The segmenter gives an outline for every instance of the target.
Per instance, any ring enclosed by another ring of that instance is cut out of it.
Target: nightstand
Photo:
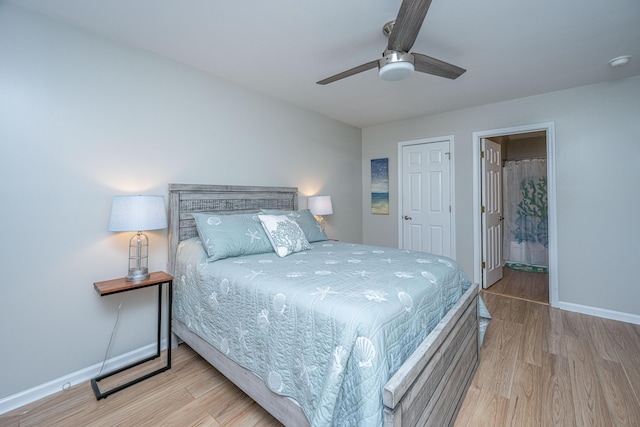
[[[149,279],[136,282],[130,282],[122,278],[99,282],[94,283],[94,287],[100,296],[104,296],[154,286],[158,286],[158,313],[157,336],[157,350],[156,354],[106,374],[97,377],[91,380],[91,384],[97,400],[105,398],[112,394],[171,368],[171,322],[172,300],[172,287],[173,277],[165,272],[152,272]],[[161,347],[163,284],[168,285],[167,298],[167,324],[166,322],[168,346],[167,347],[167,364],[163,367],[105,392],[100,391],[97,383],[103,379],[110,377],[129,369],[160,357]]]

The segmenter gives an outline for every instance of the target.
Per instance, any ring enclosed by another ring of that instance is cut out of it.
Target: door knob
[[[406,215],[404,216],[404,220],[412,220],[412,218],[410,216]]]

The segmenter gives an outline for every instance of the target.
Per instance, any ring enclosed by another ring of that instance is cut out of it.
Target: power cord
[[[120,302],[118,306],[118,311],[116,321],[113,328],[109,341],[107,348],[105,352],[102,364],[100,370],[97,375],[97,377],[101,375],[104,369],[108,355],[110,351],[114,336],[118,326],[122,309],[124,299],[124,295],[121,294],[121,298]]]

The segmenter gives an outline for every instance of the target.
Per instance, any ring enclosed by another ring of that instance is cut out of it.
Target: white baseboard
[[[615,311],[601,308],[586,306],[578,304],[563,302],[559,302],[557,307],[563,310],[600,317],[618,321],[640,325],[640,315]]]
[[[96,364],[32,388],[1,399],[0,400],[0,415],[58,392],[66,390],[75,385],[92,379],[98,376],[102,366],[102,362]],[[146,346],[107,360],[102,371],[103,373],[107,373],[152,355],[156,353],[157,347],[155,343]],[[162,348],[166,350],[166,340],[163,339]]]

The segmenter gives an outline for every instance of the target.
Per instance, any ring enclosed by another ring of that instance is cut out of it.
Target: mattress
[[[175,270],[173,315],[192,331],[240,365],[260,376],[272,391],[295,400],[304,411],[312,426],[347,425],[382,426],[382,391],[385,384],[461,296],[472,283],[452,259],[425,253],[331,241],[315,242],[311,249],[280,258],[274,252],[230,258],[209,262],[198,237],[180,242]]]

